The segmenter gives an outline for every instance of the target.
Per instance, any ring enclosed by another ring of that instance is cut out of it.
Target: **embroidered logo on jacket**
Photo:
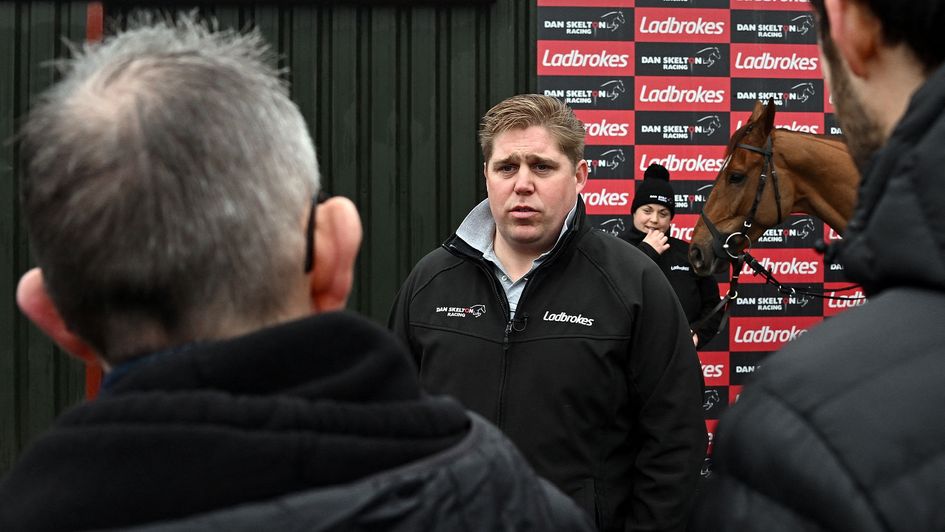
[[[570,323],[574,323],[590,327],[593,326],[594,318],[587,318],[580,314],[576,315],[571,315],[564,312],[554,313],[547,311],[545,311],[543,318],[544,321]]]
[[[449,317],[459,317],[464,318],[470,315],[477,318],[486,313],[485,305],[481,304],[477,304],[470,307],[451,307],[443,306],[435,308],[435,313],[444,313]]]
[[[681,265],[674,265],[669,269],[672,271],[690,271],[690,267],[689,266]]]

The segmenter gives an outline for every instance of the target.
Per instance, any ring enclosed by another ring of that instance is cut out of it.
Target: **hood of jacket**
[[[935,71],[913,96],[905,113],[887,142],[872,158],[863,170],[857,206],[841,242],[831,248],[827,259],[842,263],[849,279],[862,284],[867,294],[874,295],[889,287],[908,286],[945,291],[945,64]]]
[[[408,354],[388,332],[355,314],[331,313],[279,325],[237,338],[195,345],[183,351],[159,357],[135,367],[98,399],[82,404],[63,415],[53,428],[33,445],[0,484],[0,529],[56,530],[119,527],[179,518],[353,481],[439,453],[465,437],[470,420],[460,405],[447,398],[431,398],[422,393]]]

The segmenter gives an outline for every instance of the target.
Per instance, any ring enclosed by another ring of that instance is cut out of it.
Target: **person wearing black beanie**
[[[631,207],[633,218],[632,226],[617,236],[636,246],[660,266],[673,288],[690,324],[696,324],[714,308],[719,301],[718,286],[712,277],[698,277],[692,270],[688,260],[688,243],[669,235],[670,223],[675,215],[675,195],[669,180],[669,171],[663,166],[654,162],[644,171],[644,179],[637,188]],[[692,331],[694,342],[697,348],[703,348],[716,334],[722,316],[716,313]]]

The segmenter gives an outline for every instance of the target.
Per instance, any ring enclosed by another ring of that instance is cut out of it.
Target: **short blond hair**
[[[532,126],[545,127],[556,141],[561,152],[565,154],[574,165],[584,158],[585,130],[583,124],[569,107],[555,98],[538,94],[521,94],[509,98],[492,107],[484,116],[481,122],[479,133],[480,144],[486,163],[491,157],[495,138],[502,133],[515,129],[525,129]]]

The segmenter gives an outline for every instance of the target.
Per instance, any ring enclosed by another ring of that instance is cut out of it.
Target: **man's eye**
[[[499,167],[498,171],[503,173],[507,173],[514,172],[516,168],[512,165],[504,165],[500,167]]]
[[[537,164],[536,166],[535,164],[535,169],[540,172],[545,172],[550,170],[550,166],[545,164]]]

